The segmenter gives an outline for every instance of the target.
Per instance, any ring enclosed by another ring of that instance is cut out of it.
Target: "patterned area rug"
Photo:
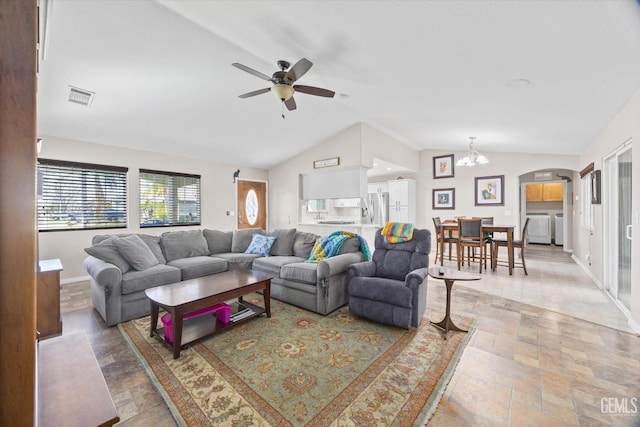
[[[456,323],[465,328],[471,328],[468,334],[450,332],[448,340],[424,318],[420,327],[408,330],[378,324],[353,316],[345,306],[326,317],[272,299],[272,319],[261,316],[229,330],[193,343],[183,350],[178,360],[173,360],[171,350],[156,339],[149,337],[149,316],[119,325],[121,331],[144,365],[169,407],[179,425],[188,426],[314,426],[347,425],[411,426],[426,423],[436,407],[471,334],[473,319],[456,315]],[[257,305],[262,303],[262,295],[251,295],[245,299]]]

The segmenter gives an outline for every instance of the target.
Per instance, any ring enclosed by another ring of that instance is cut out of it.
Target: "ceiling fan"
[[[312,68],[313,63],[304,57],[290,68],[290,63],[284,60],[279,60],[277,63],[280,70],[273,73],[272,78],[247,66],[237,63],[232,63],[233,66],[262,79],[273,83],[272,87],[257,90],[240,95],[239,98],[247,98],[271,91],[290,111],[296,109],[296,103],[293,96],[296,91],[302,93],[318,96],[327,97],[333,97],[336,92],[329,90],[312,86],[298,85],[292,85]]]

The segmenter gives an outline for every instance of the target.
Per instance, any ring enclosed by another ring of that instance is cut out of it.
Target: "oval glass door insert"
[[[245,201],[245,210],[248,223],[253,226],[256,222],[258,217],[258,200],[256,192],[252,189],[250,189],[247,194]]]

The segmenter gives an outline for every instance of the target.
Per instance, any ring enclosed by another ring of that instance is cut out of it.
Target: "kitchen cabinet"
[[[526,201],[529,202],[534,202],[542,201],[542,184],[527,184],[526,187]]]
[[[336,199],[334,205],[334,207],[342,207],[348,208],[355,207],[360,207],[361,203],[361,199],[359,198],[351,198],[349,199]]]
[[[541,183],[539,184],[527,184],[526,189],[526,202],[552,202],[556,201],[560,202],[563,201],[563,183]]]
[[[403,179],[401,180],[392,180],[388,181],[389,187],[389,221],[396,222],[414,223],[416,215],[416,184],[415,180],[409,179]]]
[[[559,202],[563,201],[563,183],[543,183],[542,197],[543,201],[559,201]]]

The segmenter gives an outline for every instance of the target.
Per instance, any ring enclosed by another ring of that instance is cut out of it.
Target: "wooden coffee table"
[[[266,273],[252,270],[233,270],[225,272],[146,289],[145,293],[151,302],[151,318],[150,337],[155,335],[168,345],[173,347],[173,359],[179,358],[182,345],[214,333],[231,328],[248,320],[266,313],[267,317],[271,318],[270,303],[270,288],[272,276]],[[255,311],[252,315],[235,322],[223,323],[214,316],[204,316],[183,320],[185,314],[229,300],[237,297],[239,302]],[[172,315],[173,343],[168,342],[165,337],[164,328],[157,329],[158,317],[160,307]],[[241,300],[243,296],[259,290],[263,290],[264,308]]]

